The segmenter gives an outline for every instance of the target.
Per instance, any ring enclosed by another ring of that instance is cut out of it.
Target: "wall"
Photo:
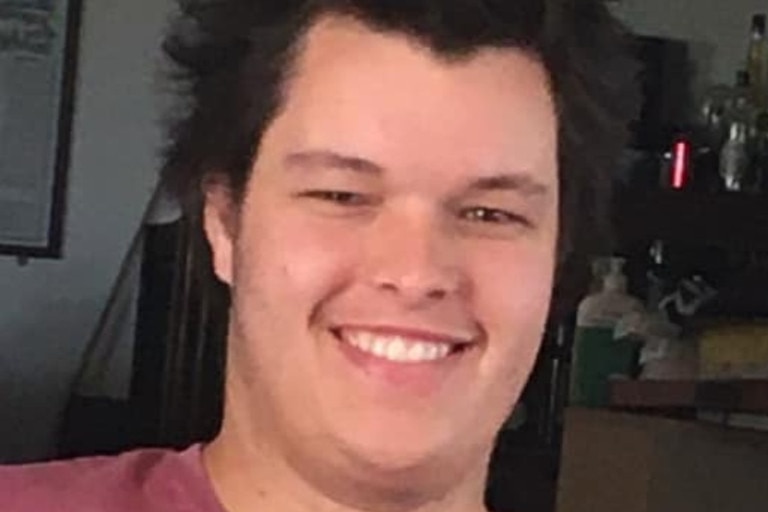
[[[733,83],[736,71],[744,66],[751,18],[754,13],[768,13],[768,4],[763,0],[732,0],[725,2],[721,0],[618,0],[614,7],[614,12],[634,30],[642,34],[663,36],[692,41],[692,49],[698,69],[695,81],[699,89],[706,83]]]
[[[78,366],[83,349],[102,309],[143,210],[155,185],[158,163],[160,103],[158,82],[159,42],[173,0],[84,0],[71,166],[70,170],[64,259],[55,261],[33,260],[23,268],[10,258],[0,256],[0,463],[48,457],[52,452],[56,421],[67,396],[67,387]]]

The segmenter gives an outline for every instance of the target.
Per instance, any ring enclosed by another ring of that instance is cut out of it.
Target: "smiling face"
[[[311,28],[286,91],[285,105],[263,137],[242,204],[232,216],[223,187],[212,185],[208,192],[206,224],[218,276],[231,286],[233,300],[224,436],[233,422],[253,433],[313,484],[332,487],[344,479],[363,487],[370,483],[436,490],[455,484],[472,471],[483,471],[496,432],[523,387],[538,350],[549,303],[555,259],[558,202],[556,120],[544,69],[534,58],[519,50],[484,50],[462,60],[445,61],[402,35],[377,33],[348,18],[328,18]]]

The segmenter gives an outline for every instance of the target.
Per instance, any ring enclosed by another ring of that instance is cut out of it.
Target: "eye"
[[[503,225],[512,224],[520,224],[526,226],[530,226],[530,222],[523,216],[507,211],[499,209],[477,206],[464,209],[460,211],[460,217],[464,220],[474,222]]]
[[[370,204],[369,198],[363,194],[349,191],[329,190],[313,190],[299,194],[303,197],[336,204],[342,206],[364,206]]]

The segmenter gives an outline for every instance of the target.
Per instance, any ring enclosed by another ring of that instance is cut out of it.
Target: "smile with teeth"
[[[415,339],[402,336],[382,335],[364,331],[345,332],[340,336],[342,341],[348,343],[361,351],[385,360],[404,363],[414,363],[436,361],[448,357],[456,347],[449,343],[444,343]]]

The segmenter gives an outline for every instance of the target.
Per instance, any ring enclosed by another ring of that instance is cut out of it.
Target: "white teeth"
[[[408,353],[406,345],[403,339],[398,337],[388,344],[386,355],[386,358],[393,361],[400,361],[404,360]]]
[[[371,353],[379,357],[386,358],[387,356],[387,351],[388,341],[382,338],[374,339],[373,344],[371,349]]]
[[[356,338],[359,343],[358,348],[364,351],[369,352],[371,351],[371,348],[374,341],[374,337],[371,333],[365,332],[361,332]]]
[[[411,345],[407,355],[408,360],[413,361],[417,361],[426,360],[426,344],[418,342]]]
[[[424,354],[424,359],[431,361],[436,360],[438,356],[438,347],[432,344],[428,344],[430,345],[425,345]]]
[[[344,340],[360,350],[390,361],[399,362],[424,362],[442,359],[449,355],[451,348],[450,344],[411,340],[398,336],[378,336],[369,332],[359,331],[352,333],[345,333]]]
[[[440,359],[448,356],[450,352],[451,348],[447,345],[438,345],[438,352],[437,356],[439,360]]]

